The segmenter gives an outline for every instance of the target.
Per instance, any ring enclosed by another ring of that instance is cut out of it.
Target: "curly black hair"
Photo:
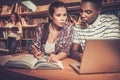
[[[96,9],[100,9],[101,8],[102,0],[82,0],[82,2],[89,2],[94,3],[94,4],[96,8]]]

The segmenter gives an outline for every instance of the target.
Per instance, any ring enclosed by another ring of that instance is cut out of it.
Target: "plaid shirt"
[[[69,55],[70,54],[70,50],[72,45],[73,35],[73,25],[71,23],[67,23],[66,27],[65,25],[60,31],[59,29],[59,33],[55,44],[55,53],[58,54],[60,52],[64,52],[68,54]],[[40,37],[37,44],[39,46],[39,50],[42,50],[42,52],[45,52],[44,45],[46,44],[41,44],[41,37]],[[40,27],[39,32],[40,30],[39,36],[41,36],[42,35],[42,31],[43,27]],[[44,27],[45,27],[45,26],[44,25]]]

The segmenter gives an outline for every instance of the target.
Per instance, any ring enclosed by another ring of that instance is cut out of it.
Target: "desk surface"
[[[34,70],[18,69],[12,69],[14,68],[10,69],[4,69],[4,72],[7,72],[7,76],[9,74],[10,76],[8,77],[13,77],[15,76],[17,78],[20,78],[16,80],[27,80],[29,79],[30,80],[39,80],[43,79],[54,80],[120,80],[120,73],[115,73],[99,74],[91,74],[87,75],[89,74],[84,75],[80,75],[75,72],[69,65],[71,62],[78,62],[74,60],[69,58],[67,58],[62,61],[64,66],[64,70]],[[29,78],[27,79],[27,76]],[[1,80],[1,76],[0,78]]]

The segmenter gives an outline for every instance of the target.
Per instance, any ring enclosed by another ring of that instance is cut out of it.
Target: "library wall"
[[[4,26],[8,23],[10,15],[13,11],[18,13],[21,19],[22,24],[23,34],[21,41],[22,48],[25,49],[26,49],[26,42],[30,40],[33,40],[33,36],[35,41],[39,41],[38,40],[39,35],[37,35],[39,31],[38,32],[39,28],[40,27],[44,26],[44,24],[48,22],[48,8],[50,4],[41,5],[37,5],[37,8],[35,12],[33,12],[27,8],[19,2],[18,3],[12,4],[7,5],[7,4],[0,7],[0,42],[3,42],[1,43],[5,42],[6,45],[7,45],[8,30],[10,30],[6,27]],[[72,10],[78,10],[80,6],[79,5],[79,1],[81,0],[60,0],[66,3],[67,5],[70,4],[68,7],[70,13],[71,12],[71,13],[74,12],[76,11],[71,11]],[[6,47],[8,46],[3,45],[5,49],[6,48],[8,48]],[[75,5],[70,5],[73,4]]]
[[[117,16],[120,22],[120,0],[103,0],[102,3],[103,4],[102,7],[102,12],[106,14],[113,14]]]

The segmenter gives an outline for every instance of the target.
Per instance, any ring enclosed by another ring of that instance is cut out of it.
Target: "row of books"
[[[2,6],[2,8],[0,14],[3,15],[11,14],[13,11],[18,13],[19,14],[31,13],[33,11],[30,10],[24,6],[20,4],[16,3],[17,4],[7,5]],[[48,10],[49,5],[44,5],[46,6],[37,6],[37,8],[35,12],[46,11]]]
[[[2,15],[11,14],[13,7],[13,5],[9,6],[10,5],[6,5],[2,6],[1,16]]]
[[[102,0],[102,4],[114,3],[120,2],[119,0]]]
[[[117,16],[120,22],[120,10],[116,9],[117,10],[107,10],[102,13],[109,14],[113,14]]]
[[[23,38],[33,38],[35,35],[35,28],[27,28],[23,30]]]
[[[30,10],[26,7],[19,3],[15,3],[17,4],[7,5],[2,6],[2,9],[0,14],[3,15],[10,14],[14,11],[18,13],[19,14],[31,13],[33,11]],[[36,6],[37,8],[35,12],[46,11],[48,11],[49,3],[48,5]],[[102,3],[103,4],[116,3],[120,3],[120,1],[118,0],[103,0]],[[63,2],[67,2],[70,3],[75,1],[76,2],[80,2],[78,0],[74,1],[76,0],[73,1],[71,0],[71,2],[67,0]]]
[[[33,38],[35,34],[35,27],[34,27],[30,28],[32,27],[28,28],[30,27],[26,28],[23,27],[23,38]],[[7,28],[0,28],[0,38],[2,38],[7,39],[8,37],[8,33],[9,29]]]
[[[32,12],[25,7],[24,6],[17,3],[16,4],[8,5],[6,5],[2,6],[2,9],[0,14],[3,15],[11,14],[14,10],[16,12],[19,13],[17,14]]]

